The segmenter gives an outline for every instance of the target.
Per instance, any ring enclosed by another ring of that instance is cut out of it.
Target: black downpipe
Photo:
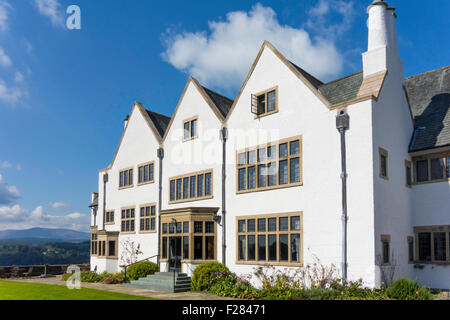
[[[105,226],[106,220],[105,222],[106,208],[106,185],[108,181],[108,173],[105,173],[103,176],[103,217],[102,230],[105,231]]]
[[[164,155],[164,149],[160,147],[157,151],[157,156],[159,160],[159,188],[158,209],[158,249],[157,264],[159,269],[160,267],[160,257],[161,251],[160,253],[161,247],[161,216],[162,196],[162,170]]]
[[[228,131],[226,127],[222,128],[220,138],[221,136],[223,156],[222,163],[222,263],[226,266],[226,142],[228,138]]]
[[[343,109],[336,118],[336,122],[337,128],[340,134],[341,146],[341,159],[342,171],[341,175],[342,183],[342,277],[345,282],[348,276],[347,273],[348,264],[347,249],[347,224],[348,220],[347,203],[347,180],[346,157],[346,141],[345,134],[349,127],[349,123],[350,119],[348,114]]]

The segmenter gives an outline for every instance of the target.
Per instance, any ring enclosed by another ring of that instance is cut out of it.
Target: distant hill
[[[44,242],[78,242],[89,241],[90,237],[89,233],[82,232],[66,229],[58,229],[36,228],[21,230],[10,230],[0,231],[0,241],[23,241],[43,243]]]

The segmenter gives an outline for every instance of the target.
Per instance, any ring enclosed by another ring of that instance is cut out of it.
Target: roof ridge
[[[162,116],[166,118],[171,119],[171,117],[164,115],[160,113],[155,112],[151,110],[144,108],[146,111],[152,113],[156,115]]]
[[[321,83],[321,85],[325,83],[319,79],[303,68],[299,66],[295,63],[290,60],[288,60],[295,68],[300,69],[315,80]]]
[[[442,67],[432,70],[419,74],[415,75],[405,78],[405,80],[416,77],[424,75],[435,72],[448,68],[450,68],[450,65]]]
[[[343,80],[356,75],[364,72],[362,71],[358,71],[360,72],[356,72],[340,78],[334,80],[326,83],[324,83],[318,88],[320,88],[327,85],[332,84],[339,81]]]
[[[215,91],[204,86],[202,86],[204,89],[212,92],[215,94],[216,94],[230,101],[231,102],[235,101]]]

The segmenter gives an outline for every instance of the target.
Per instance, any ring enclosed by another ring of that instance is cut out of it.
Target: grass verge
[[[92,289],[85,288],[70,290],[65,286],[30,283],[24,282],[0,281],[0,300],[158,300],[151,298],[124,294]]]

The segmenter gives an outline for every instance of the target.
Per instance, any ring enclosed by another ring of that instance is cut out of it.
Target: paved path
[[[207,294],[199,292],[168,293],[125,287],[121,285],[109,285],[101,283],[81,283],[82,288],[87,288],[100,290],[131,295],[148,297],[166,300],[234,300],[234,299]],[[35,283],[66,286],[66,282],[62,280],[62,275],[50,278],[39,278],[17,279],[4,279],[4,280]]]

